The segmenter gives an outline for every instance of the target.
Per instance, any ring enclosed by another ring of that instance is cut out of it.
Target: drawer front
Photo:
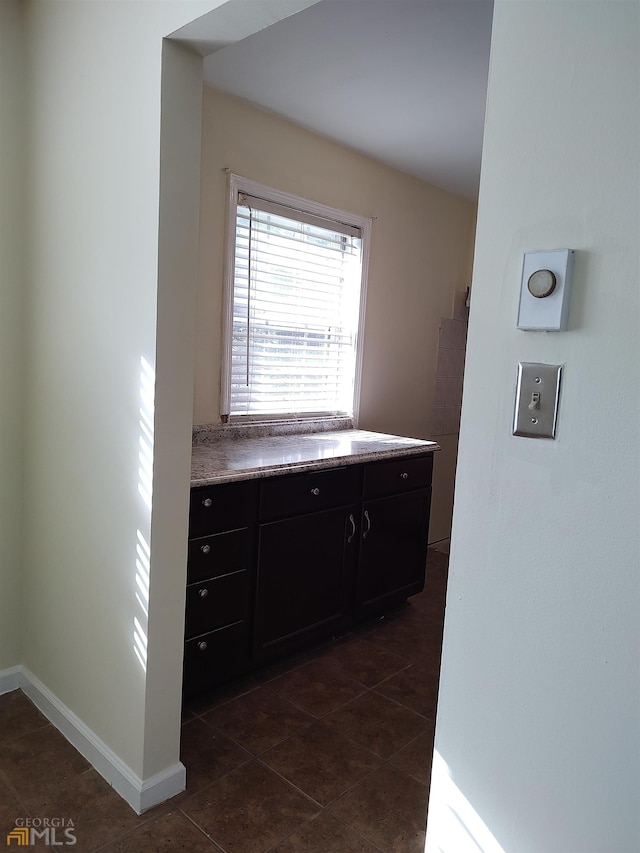
[[[248,590],[248,574],[244,570],[225,576],[206,580],[188,586],[186,594],[186,608],[185,635],[188,639],[247,618]]]
[[[248,631],[246,622],[240,622],[200,636],[185,643],[184,659],[183,692],[186,697],[210,688],[222,681],[227,680],[243,672],[248,667],[249,655]]]
[[[188,547],[187,582],[191,584],[197,581],[229,574],[236,571],[249,569],[250,551],[250,535],[247,528],[225,533],[189,540]]]
[[[255,517],[256,506],[257,486],[256,481],[241,481],[225,484],[192,488],[190,498],[189,537],[192,538],[214,533],[248,526]]]
[[[260,518],[265,521],[292,515],[298,515],[348,504],[358,500],[360,494],[361,466],[354,465],[336,469],[318,471],[302,474],[278,477],[263,481],[261,485]]]
[[[406,457],[365,464],[364,483],[364,498],[370,498],[399,493],[425,487],[429,487],[431,483],[433,462],[433,453],[424,456]]]

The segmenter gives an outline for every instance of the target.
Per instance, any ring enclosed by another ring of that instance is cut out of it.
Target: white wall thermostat
[[[567,330],[574,255],[574,250],[562,249],[563,250],[527,252],[524,256],[517,328],[524,330],[562,331]]]

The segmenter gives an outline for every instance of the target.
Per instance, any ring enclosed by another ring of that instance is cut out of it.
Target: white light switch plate
[[[517,328],[524,330],[564,331],[568,328],[569,305],[572,279],[574,251],[569,249],[529,252],[524,254],[521,282],[521,288]],[[530,277],[539,270],[549,270],[555,278],[555,287],[548,296],[536,297],[530,291],[528,285]]]
[[[535,438],[555,438],[562,366],[536,363],[520,362],[518,366],[518,373],[513,430],[514,435]]]

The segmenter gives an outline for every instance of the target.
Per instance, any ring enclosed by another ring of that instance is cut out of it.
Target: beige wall
[[[181,63],[177,49],[169,53],[175,86],[163,86],[163,37],[221,2],[75,3],[50,1],[27,4],[29,144],[28,255],[26,299],[25,496],[30,529],[24,547],[23,665],[142,781],[174,767],[178,759],[191,398],[182,396],[193,374],[188,346],[178,360],[172,359],[174,339],[193,335],[195,267],[191,270],[197,226],[198,181],[185,180],[183,193],[168,201],[185,152],[198,164],[201,96],[201,59]],[[139,491],[142,358],[150,367],[150,390],[158,405],[149,411],[156,435],[157,457],[152,464],[157,499],[150,510]],[[143,609],[138,601],[139,537],[150,547],[150,599]],[[136,619],[148,637],[148,666],[145,672],[136,655]],[[165,316],[173,307],[171,290],[182,296],[182,313],[169,332]],[[185,222],[168,241],[172,212],[185,213]],[[186,113],[185,146],[179,132]],[[183,198],[193,190],[192,211]],[[165,238],[159,247],[158,220]]]
[[[472,203],[417,180],[241,101],[208,88],[204,90],[199,284],[194,423],[219,422],[220,344],[224,238],[227,179],[224,169],[300,196],[374,219],[368,285],[359,427],[428,438],[440,317],[451,316],[454,292],[467,286],[470,273],[469,260],[476,208]],[[431,541],[448,536],[455,442],[442,442],[446,446],[437,462]]]
[[[20,663],[21,631],[21,613],[22,431],[24,364],[22,345],[22,298],[24,287],[23,259],[24,197],[24,28],[21,3],[10,1],[0,3],[0,185],[2,189],[0,196],[0,622],[0,671]]]
[[[249,8],[243,0],[166,0],[162,2],[37,0],[27,3],[2,0],[0,7],[0,484],[0,669],[23,664],[27,690],[137,809],[176,792],[184,770],[178,762],[191,421],[202,91],[201,56],[164,39],[171,34],[203,50],[242,38],[309,5],[314,0],[263,0]],[[140,463],[141,409],[145,409],[155,436],[155,456]],[[136,631],[148,634],[146,669],[136,655]],[[153,479],[153,500],[143,500],[141,468]],[[149,601],[141,601],[139,580],[148,571]],[[29,536],[21,537],[22,508]],[[21,185],[24,155],[28,190]]]

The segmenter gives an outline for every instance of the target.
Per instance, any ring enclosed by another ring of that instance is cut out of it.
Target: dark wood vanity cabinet
[[[295,474],[193,488],[191,494],[185,627],[184,692],[187,697],[273,658],[341,633],[356,622],[381,613],[424,587],[433,453]]]

